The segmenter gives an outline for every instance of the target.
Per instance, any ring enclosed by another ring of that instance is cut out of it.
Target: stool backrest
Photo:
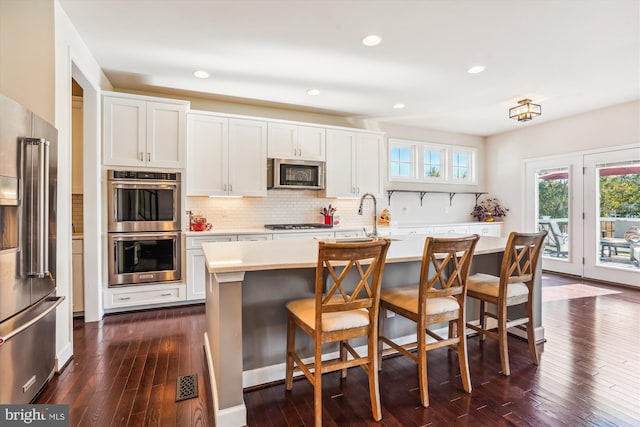
[[[391,241],[384,239],[380,239],[372,242],[344,243],[319,242],[319,251],[316,272],[316,323],[320,331],[321,319],[321,314],[342,311],[362,309],[369,309],[370,317],[377,316],[379,307],[380,291],[386,256]],[[325,293],[325,271],[327,275],[326,282],[327,291]]]
[[[479,236],[475,235],[456,238],[443,238],[427,237],[424,246],[420,277],[419,296],[423,313],[427,298],[441,297],[461,295],[463,298],[466,294],[466,284],[473,255]]]
[[[542,231],[537,233],[526,233],[510,232],[502,261],[500,275],[500,291],[501,295],[506,292],[507,283],[520,283],[531,284],[535,275],[539,254],[548,231]]]

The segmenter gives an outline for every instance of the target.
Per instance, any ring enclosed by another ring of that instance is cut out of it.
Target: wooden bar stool
[[[380,290],[386,255],[390,242],[384,239],[371,242],[347,243],[333,243],[319,242],[319,248],[315,282],[315,297],[291,301],[286,306],[288,313],[286,369],[286,390],[292,390],[294,371],[302,371],[314,388],[314,405],[315,425],[319,427],[322,423],[322,374],[340,370],[344,379],[348,368],[355,366],[362,366],[368,374],[371,405],[373,417],[377,422],[382,418],[378,385],[377,340],[377,327],[380,297]],[[314,363],[304,364],[295,349],[296,325],[314,340]],[[332,360],[322,361],[322,344],[339,341],[340,357]],[[360,356],[347,341],[358,337],[366,337],[368,349],[367,356]],[[328,273],[326,285],[328,289],[325,293],[324,270]],[[349,360],[347,352],[353,357]]]
[[[467,296],[480,300],[480,317],[478,326],[467,322],[467,327],[480,333],[483,341],[489,336],[499,341],[499,350],[503,374],[509,376],[510,372],[507,339],[507,328],[516,327],[527,332],[528,343],[533,363],[538,365],[538,355],[534,333],[533,310],[533,289],[538,259],[547,231],[536,233],[510,233],[502,260],[499,277],[482,273],[475,274],[469,277]],[[520,304],[525,304],[525,317],[511,320],[507,318],[507,307]],[[487,329],[487,317],[497,319],[497,332]],[[497,315],[492,312],[487,311],[486,302],[497,306]]]
[[[479,236],[473,235],[468,237],[454,238],[439,238],[427,237],[424,246],[420,276],[418,285],[407,286],[385,289],[381,292],[381,314],[378,352],[382,353],[382,342],[418,363],[418,368],[421,404],[425,407],[429,407],[426,351],[446,346],[450,346],[457,351],[464,390],[471,393],[471,383],[469,374],[465,334],[457,331],[464,331],[465,319],[465,301],[467,281],[472,258]],[[416,323],[417,331],[417,343],[399,345],[384,335],[384,324],[385,310],[390,310]],[[443,338],[426,327],[441,322],[449,322],[449,338]],[[427,342],[427,335],[435,339],[435,342]],[[415,354],[410,350],[418,347]]]

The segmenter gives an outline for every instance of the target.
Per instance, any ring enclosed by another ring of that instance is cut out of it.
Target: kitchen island
[[[243,388],[283,379],[285,372],[286,334],[286,302],[294,299],[312,297],[314,293],[314,283],[318,244],[317,239],[291,241],[285,240],[207,243],[203,245],[206,273],[206,320],[205,347],[212,391],[215,421],[218,426],[246,426],[246,410],[243,399]],[[392,287],[414,283],[418,280],[425,235],[413,235],[393,237],[387,256],[382,287]],[[476,249],[471,271],[498,274],[506,239],[499,237],[481,237]],[[386,332],[393,337],[408,337],[413,326],[403,318],[392,318],[385,321]],[[537,336],[541,336],[540,313],[540,279],[538,274],[534,312]],[[311,356],[313,346],[309,339],[300,335],[296,340],[299,346]],[[470,311],[477,311],[477,307],[469,305],[467,319],[474,319]],[[327,346],[328,354],[334,349]]]

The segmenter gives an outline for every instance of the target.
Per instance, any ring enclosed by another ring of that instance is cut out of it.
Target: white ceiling
[[[394,0],[58,0],[115,88],[161,91],[174,89],[201,93],[205,96],[249,102],[254,100],[292,108],[324,112],[393,124],[488,136],[640,98],[640,0]],[[508,118],[508,109],[525,96],[542,105],[542,117],[522,124]],[[384,38],[378,47],[365,47],[360,40],[372,32]],[[466,69],[477,64],[486,65],[486,72],[474,75],[467,74]],[[208,80],[196,79],[191,73],[201,68],[212,75]],[[322,92],[313,98],[305,92],[314,87]],[[391,108],[395,103],[407,104],[401,111]]]

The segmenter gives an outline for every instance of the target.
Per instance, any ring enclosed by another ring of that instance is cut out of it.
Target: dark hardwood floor
[[[340,380],[338,372],[323,377],[324,425],[333,426],[381,425],[386,426],[460,425],[481,426],[509,425],[522,426],[639,426],[640,419],[640,290],[611,286],[545,273],[543,281],[543,321],[547,342],[540,345],[541,361],[539,367],[531,364],[526,343],[515,337],[509,337],[512,376],[506,377],[500,373],[497,342],[491,340],[481,343],[477,337],[469,337],[469,356],[473,392],[467,395],[462,389],[455,353],[444,349],[430,351],[428,356],[430,408],[421,408],[417,389],[416,365],[405,357],[391,357],[384,360],[380,378],[383,419],[377,424],[371,417],[366,377],[360,368],[350,369],[347,380]],[[200,305],[106,316],[102,322],[84,324],[81,319],[74,322],[75,357],[64,370],[51,381],[36,403],[66,403],[70,405],[71,426],[188,426],[209,425],[210,399],[203,349],[204,307]],[[245,392],[249,426],[313,426],[313,391],[307,380],[298,380],[290,393],[280,384]],[[174,402],[176,376],[198,373],[200,397],[178,402]]]

